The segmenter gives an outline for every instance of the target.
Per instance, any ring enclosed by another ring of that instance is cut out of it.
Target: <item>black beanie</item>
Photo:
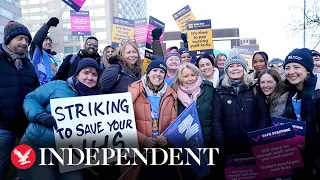
[[[313,59],[311,55],[312,53],[309,49],[305,48],[301,48],[303,49],[295,49],[289,53],[287,57],[285,59],[284,66],[283,66],[285,69],[286,64],[291,63],[293,62],[298,63],[304,66],[307,70],[307,71],[312,72],[314,68],[314,63]]]
[[[146,74],[149,74],[150,71],[155,68],[159,68],[165,71],[165,76],[167,72],[167,67],[164,61],[159,59],[155,59],[151,61],[147,68],[147,70]]]
[[[29,39],[29,45],[32,39],[31,35],[27,27],[22,24],[19,23],[14,21],[9,21],[9,22],[4,28],[4,39],[3,41],[5,45],[8,45],[11,40],[17,36],[22,35],[24,35],[28,37]]]
[[[94,59],[90,58],[83,58],[78,64],[78,66],[74,75],[75,76],[77,76],[81,70],[88,67],[92,67],[95,68],[98,74],[99,77],[101,71],[99,66],[97,62]]]

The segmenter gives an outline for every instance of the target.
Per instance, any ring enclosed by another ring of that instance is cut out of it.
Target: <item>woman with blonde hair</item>
[[[100,80],[101,86],[103,93],[119,93],[128,91],[128,86],[134,82],[137,81],[141,78],[141,67],[142,61],[136,43],[128,41],[121,45],[117,52],[117,55],[109,59],[109,66],[105,70],[102,75]]]
[[[248,76],[247,71],[248,64],[244,58],[235,50],[231,50],[228,58],[224,66],[225,74],[220,87],[217,90],[215,94],[213,106],[213,128],[212,130],[215,147],[218,147],[221,153],[229,155],[233,154],[248,153],[252,151],[248,140],[247,132],[250,132],[270,126],[270,115],[267,102],[264,96],[258,88],[255,92],[254,87],[250,86],[251,83]]]
[[[219,78],[223,76],[225,72],[224,71],[224,65],[227,58],[226,54],[222,53],[219,53],[214,60],[214,64],[219,70]]]

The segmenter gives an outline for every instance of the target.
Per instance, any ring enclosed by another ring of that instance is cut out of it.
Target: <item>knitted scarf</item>
[[[101,94],[101,92],[100,87],[96,85],[95,87],[91,88],[88,87],[76,79],[76,77],[72,77],[73,84],[75,89],[77,92],[78,96],[84,96],[93,95],[97,95]]]
[[[200,77],[198,77],[198,79],[195,84],[192,88],[187,88],[189,89],[184,88],[180,83],[180,85],[177,91],[178,98],[185,107],[188,107],[192,102],[197,100],[197,99],[200,95],[201,90],[202,78]]]
[[[314,119],[313,118],[313,97],[315,88],[317,81],[317,77],[313,74],[311,73],[308,79],[304,82],[303,86],[301,102],[301,120],[306,122],[307,136],[307,137],[314,136],[316,132],[316,123]],[[290,89],[286,106],[285,114],[286,118],[293,119],[297,119],[292,102],[292,97],[296,94],[297,90],[295,86],[291,86]]]
[[[23,59],[26,57],[26,53],[22,55],[18,54],[17,54],[9,49],[5,44],[2,44],[2,47],[6,54],[7,54],[9,62],[13,62],[18,71],[22,70],[23,69],[23,65],[22,60]]]

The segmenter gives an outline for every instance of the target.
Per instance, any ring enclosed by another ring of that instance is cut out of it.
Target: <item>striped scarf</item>
[[[306,122],[307,136],[308,137],[314,137],[316,134],[316,121],[313,117],[313,102],[314,92],[317,81],[317,77],[313,74],[311,73],[309,77],[304,83],[302,92],[301,105],[301,120],[305,122]],[[285,113],[285,117],[291,119],[297,119],[292,102],[292,97],[296,94],[297,90],[296,87],[291,85],[290,87]]]

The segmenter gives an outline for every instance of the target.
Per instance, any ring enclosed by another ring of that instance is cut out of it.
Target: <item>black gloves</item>
[[[52,115],[50,114],[44,114],[39,117],[39,122],[43,124],[45,126],[49,128],[55,127],[53,128],[57,129],[57,126],[56,121]]]
[[[162,29],[160,28],[156,28],[152,30],[152,36],[154,41],[157,40],[159,40],[161,35],[162,35]]]
[[[185,44],[186,43],[188,42],[187,37],[187,35],[183,33],[181,33],[181,38]]]
[[[49,27],[53,26],[56,27],[59,23],[59,19],[55,17],[51,17],[47,23],[46,23]]]

